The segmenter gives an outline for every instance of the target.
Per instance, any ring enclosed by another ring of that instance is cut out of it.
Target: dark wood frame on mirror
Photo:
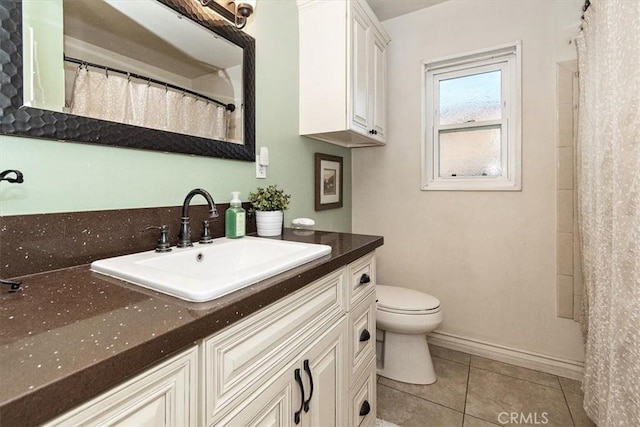
[[[0,134],[90,143],[111,146],[189,154],[248,161],[255,161],[255,39],[222,19],[214,18],[211,10],[197,2],[181,0],[157,0],[243,49],[243,144],[238,144],[106,121],[23,106],[23,46],[22,23],[22,0],[0,0]]]

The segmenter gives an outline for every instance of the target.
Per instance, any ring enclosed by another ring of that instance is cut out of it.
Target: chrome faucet
[[[189,217],[189,205],[193,197],[198,194],[203,196],[206,200],[209,207],[210,218],[218,217],[218,215],[214,200],[210,194],[206,190],[200,189],[194,189],[188,193],[184,201],[182,211],[181,223],[177,246],[179,248],[192,247]]]

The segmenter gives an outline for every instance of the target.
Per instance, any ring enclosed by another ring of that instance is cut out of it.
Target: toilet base
[[[427,341],[425,335],[419,334],[401,334],[385,331],[384,342],[384,354],[383,369],[378,369],[377,373],[382,376],[390,379],[406,383],[426,385],[436,382],[436,377]]]

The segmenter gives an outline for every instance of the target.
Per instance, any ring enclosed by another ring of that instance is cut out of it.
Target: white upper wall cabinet
[[[337,0],[333,1],[311,0],[298,0],[299,16],[300,82],[299,134],[347,147],[357,147],[381,145],[386,144],[386,49],[390,39],[365,0]]]

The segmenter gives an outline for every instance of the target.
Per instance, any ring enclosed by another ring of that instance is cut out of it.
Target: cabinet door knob
[[[363,273],[360,278],[359,283],[360,284],[366,284],[371,282],[371,279],[369,275],[365,273]]]
[[[304,388],[302,380],[300,373],[300,369],[295,369],[294,374],[295,381],[298,383],[300,389],[301,395],[301,402],[299,410],[297,410],[294,414],[294,421],[296,425],[300,423],[301,418],[301,414],[303,410],[303,406],[305,401],[304,394],[305,396],[304,389]]]
[[[369,414],[371,410],[371,408],[369,402],[366,399],[362,404],[359,413],[360,416],[365,416]]]
[[[361,333],[359,339],[360,342],[364,342],[369,340],[370,338],[370,334],[368,330],[367,329],[363,329]]]

